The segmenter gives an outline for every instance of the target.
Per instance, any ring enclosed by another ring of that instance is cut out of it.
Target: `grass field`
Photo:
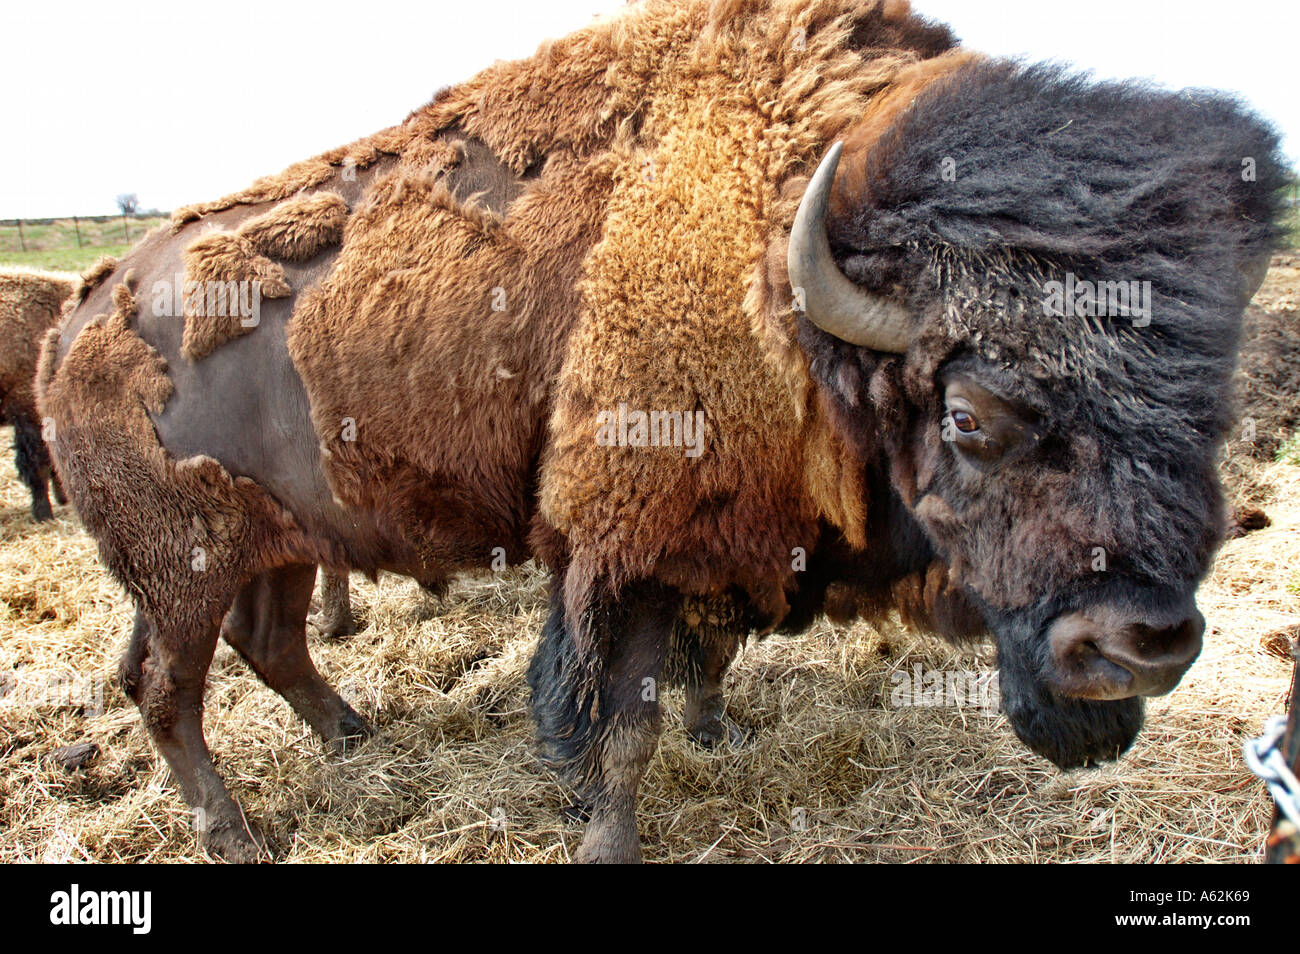
[[[1290,247],[1295,248],[1300,248],[1300,205],[1292,206],[1284,220],[1284,224],[1287,229],[1290,239]]]
[[[20,243],[18,227],[10,225],[0,225],[0,265],[20,265],[61,271],[80,272],[104,255],[120,257],[149,230],[166,220],[165,216],[128,218],[125,224],[120,217],[98,221],[80,220],[81,247],[78,246],[76,227],[72,219],[59,219],[47,225],[24,224]]]

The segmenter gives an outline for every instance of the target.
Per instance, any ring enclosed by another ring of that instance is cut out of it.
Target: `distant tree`
[[[139,202],[137,194],[133,193],[129,194],[119,194],[116,198],[116,202],[120,211],[124,215],[133,214],[138,210]]]

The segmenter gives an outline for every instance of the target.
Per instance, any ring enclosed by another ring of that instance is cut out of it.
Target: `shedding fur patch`
[[[465,146],[462,140],[435,139],[416,139],[402,152],[401,164],[413,169],[440,170],[450,170],[459,166],[465,157]]]
[[[177,461],[160,445],[150,416],[161,413],[172,393],[164,359],[130,328],[139,304],[127,281],[113,287],[113,314],[96,316],[82,328],[61,362],[57,362],[57,335],[47,336],[38,374],[41,413],[55,421],[52,449],[57,469],[88,531],[96,537],[104,563],[142,609],[174,636],[217,624],[248,570],[286,560],[288,548],[300,542],[290,516],[248,478],[232,478],[215,459],[200,456]]]
[[[81,273],[81,285],[77,293],[77,304],[85,300],[92,290],[100,285],[118,266],[118,260],[112,256],[105,255],[100,257],[94,264]]]
[[[318,187],[338,176],[348,176],[372,166],[386,155],[399,155],[407,144],[427,128],[427,124],[414,124],[409,120],[405,125],[389,128],[369,137],[293,165],[279,173],[260,178],[247,188],[213,201],[180,207],[172,213],[171,226],[174,232],[207,215],[240,205],[282,201],[304,191]]]
[[[336,245],[341,241],[348,214],[347,203],[338,195],[328,191],[321,191],[313,194],[295,197],[278,204],[270,211],[246,220],[238,229],[238,234],[249,241],[256,251],[269,257],[297,263],[306,261],[328,247]]]
[[[402,164],[376,180],[347,223],[344,246],[329,277],[300,298],[288,330],[288,349],[309,393],[326,475],[338,500],[393,522],[388,531],[424,553],[421,579],[490,561],[494,546],[522,559],[533,509],[535,461],[543,438],[544,411],[575,312],[581,259],[597,236],[609,182],[604,166],[586,167],[557,157],[552,168],[512,204],[508,222],[478,203],[456,199],[439,168],[413,170]]]
[[[285,278],[282,266],[259,254],[252,240],[242,233],[222,230],[201,235],[181,253],[185,271],[184,305],[185,321],[181,351],[189,360],[199,360],[227,341],[251,332],[256,326],[244,312],[257,297],[273,299],[287,297],[291,290]]]

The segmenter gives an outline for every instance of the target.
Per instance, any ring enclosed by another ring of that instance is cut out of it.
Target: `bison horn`
[[[826,216],[831,187],[844,144],[836,143],[826,155],[808,184],[795,217],[790,237],[787,260],[789,278],[792,289],[803,289],[803,305],[809,320],[825,331],[847,342],[881,352],[902,353],[906,351],[912,335],[910,316],[902,306],[867,292],[849,279],[840,271],[832,256],[826,229]]]

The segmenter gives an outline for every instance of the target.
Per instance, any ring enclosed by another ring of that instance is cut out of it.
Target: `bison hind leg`
[[[320,611],[307,619],[307,626],[327,639],[339,639],[356,634],[356,625],[351,611],[349,578],[346,574],[336,574],[322,568],[320,575]]]
[[[120,671],[123,687],[139,707],[143,722],[168,765],[192,811],[194,826],[206,848],[225,860],[238,863],[254,862],[267,856],[266,843],[256,825],[247,819],[215,770],[202,731],[203,689],[217,639],[218,628],[215,622],[195,632],[160,624],[137,612],[133,634]]]
[[[297,564],[273,570],[255,577],[241,589],[221,626],[221,634],[264,682],[282,696],[303,719],[332,747],[341,750],[372,732],[367,722],[324,680],[312,662],[306,643],[306,619],[317,571],[313,564]]]
[[[56,503],[62,506],[68,505],[68,499],[57,472],[52,467],[49,473],[49,475],[51,489]]]
[[[536,723],[539,755],[574,790],[589,818],[577,857],[578,861],[624,863],[642,860],[635,813],[639,785],[659,739],[658,686],[679,601],[676,594],[650,582],[625,585],[616,598],[599,601],[583,614],[584,632],[575,636],[566,627],[566,615],[558,584],[552,594],[551,610],[528,674],[531,709]]]

